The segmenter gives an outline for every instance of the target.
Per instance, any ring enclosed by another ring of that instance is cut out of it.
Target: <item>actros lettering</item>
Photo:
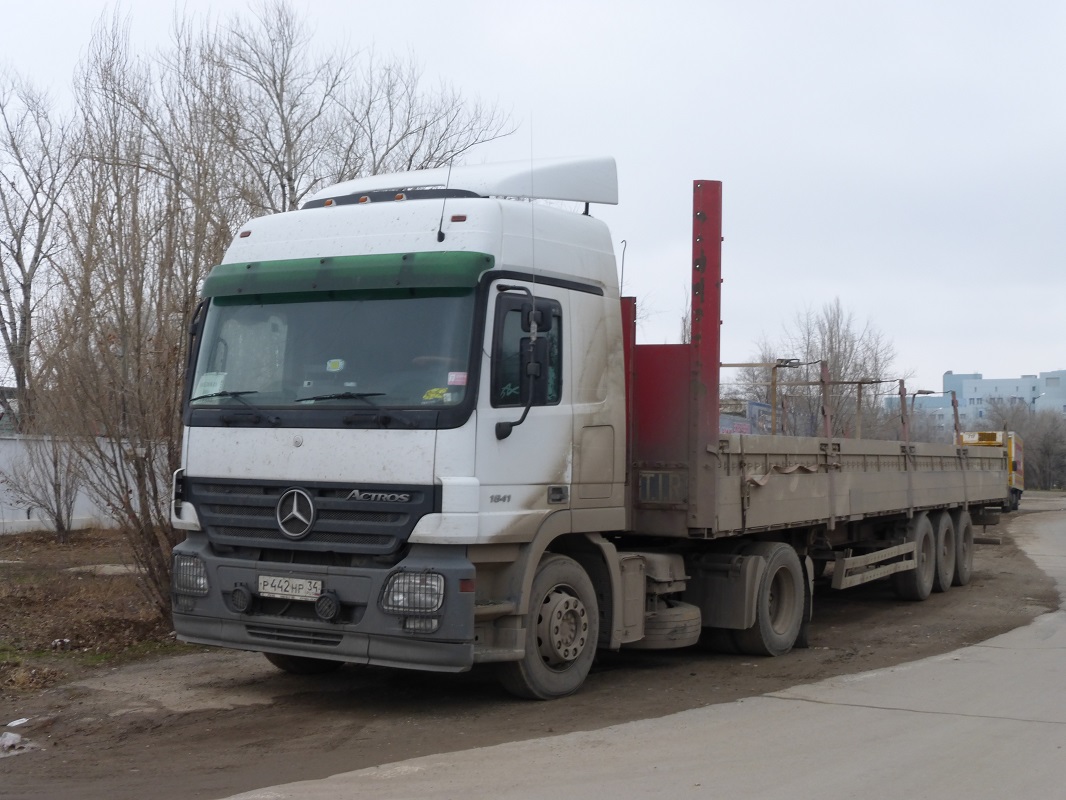
[[[376,502],[388,502],[405,503],[410,501],[411,497],[410,493],[400,493],[380,491],[365,491],[358,489],[353,489],[345,499],[352,500]]]

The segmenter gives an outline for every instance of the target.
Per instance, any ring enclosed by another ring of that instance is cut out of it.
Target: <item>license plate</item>
[[[258,592],[261,596],[284,599],[315,601],[322,593],[322,580],[260,575],[258,579]]]

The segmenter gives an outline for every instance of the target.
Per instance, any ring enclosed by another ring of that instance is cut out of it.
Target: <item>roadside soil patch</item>
[[[351,666],[326,676],[292,676],[277,671],[257,654],[167,645],[169,631],[146,617],[132,576],[63,572],[58,586],[44,579],[52,571],[96,563],[123,563],[119,548],[96,533],[64,550],[41,542],[17,552],[0,536],[0,561],[21,559],[22,565],[0,564],[0,584],[21,569],[21,582],[38,588],[0,591],[0,641],[11,658],[11,637],[40,648],[71,631],[71,651],[38,654],[16,649],[14,657],[64,674],[60,683],[45,675],[39,686],[6,687],[0,694],[0,732],[8,721],[29,718],[16,730],[37,748],[0,761],[0,794],[5,798],[75,798],[93,800],[216,798],[280,783],[315,778],[412,757],[605,726],[753,696],[832,676],[895,665],[984,641],[1059,606],[1054,584],[1014,544],[1013,533],[1024,536],[1027,507],[1058,512],[1066,503],[1058,494],[1045,503],[1029,503],[997,528],[1003,544],[976,546],[973,582],[917,603],[897,600],[885,581],[841,593],[818,587],[810,647],[779,658],[713,655],[692,651],[628,651],[599,657],[586,685],[576,696],[549,703],[518,701],[501,692],[487,668],[460,675],[441,675]],[[102,627],[74,625],[84,611]],[[125,663],[145,648],[157,648],[154,655]],[[81,587],[99,581],[99,586],[86,594]],[[12,624],[12,614],[33,617]]]

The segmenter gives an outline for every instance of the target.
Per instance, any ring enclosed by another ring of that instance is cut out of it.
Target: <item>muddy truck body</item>
[[[689,344],[636,345],[636,300],[621,297],[611,234],[588,208],[618,201],[614,159],[576,159],[425,171],[355,180],[322,190],[297,211],[255,219],[245,225],[204,284],[204,302],[194,321],[185,401],[183,463],[174,478],[172,523],[187,536],[173,553],[174,629],[187,642],[264,652],[281,669],[312,674],[349,662],[444,672],[493,664],[508,691],[547,700],[579,689],[598,649],[704,646],[776,656],[807,643],[814,580],[829,565],[834,588],[888,578],[902,597],[918,600],[970,580],[974,519],[1005,500],[1007,454],[995,448],[833,438],[719,434],[721,183],[694,182],[691,334]]]

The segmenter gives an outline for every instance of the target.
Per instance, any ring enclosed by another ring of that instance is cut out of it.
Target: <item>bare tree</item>
[[[829,404],[833,436],[855,435],[859,430],[865,438],[892,438],[898,435],[897,416],[885,411],[884,397],[894,391],[893,374],[894,348],[890,340],[868,323],[860,326],[837,298],[817,311],[810,309],[798,314],[776,343],[765,339],[758,343],[758,351],[750,360],[760,366],[742,368],[735,374],[733,385],[724,387],[723,396],[770,403],[771,367],[779,359],[797,359],[801,365],[796,368],[778,368],[776,378],[780,418],[779,427],[794,435],[822,435],[824,431],[822,408],[821,365],[824,361],[829,367]]]
[[[974,421],[975,429],[1002,430],[1024,432],[1029,426],[1032,416],[1032,410],[1023,398],[1013,398],[1009,399],[992,397],[988,399],[985,417]]]
[[[87,491],[109,512],[129,540],[149,597],[162,614],[169,612],[170,552],[178,536],[169,525],[170,476],[180,463],[182,386],[188,353],[187,329],[197,306],[197,291],[208,268],[219,263],[239,224],[255,213],[292,210],[317,185],[383,168],[435,166],[502,132],[505,121],[494,109],[468,104],[451,91],[421,92],[415,71],[358,62],[344,51],[317,54],[305,28],[283,0],[267,0],[250,23],[238,18],[220,29],[176,19],[172,45],[155,54],[139,54],[130,45],[128,28],[119,14],[100,21],[76,81],[79,128],[71,144],[81,162],[62,192],[65,211],[59,294],[39,311],[50,323],[50,334],[39,341],[41,386],[62,404],[63,431],[84,464]]]
[[[382,64],[371,52],[359,71],[358,81],[344,92],[341,128],[333,151],[335,158],[334,177],[342,179],[358,175],[433,168],[453,162],[476,145],[509,134],[513,129],[507,117],[495,107],[477,101],[467,102],[457,90],[443,82],[432,92],[423,91],[421,70],[413,61],[396,61]]]
[[[24,452],[9,471],[0,472],[0,480],[11,497],[26,507],[39,509],[55,531],[59,543],[67,543],[72,528],[74,507],[83,483],[83,473],[78,455],[65,441],[55,435],[23,437]]]
[[[1066,422],[1060,413],[1044,409],[1032,415],[1023,429],[1025,478],[1027,488],[1040,489],[1060,488],[1066,485]]]
[[[130,543],[148,594],[162,614],[169,610],[169,559],[175,537],[168,522],[169,474],[179,461],[179,403],[182,368],[184,310],[191,305],[196,289],[187,263],[191,253],[206,255],[204,244],[187,233],[197,226],[198,212],[174,177],[177,172],[184,181],[187,162],[168,163],[157,136],[161,133],[179,135],[156,91],[159,83],[145,61],[133,56],[123,26],[116,20],[96,33],[76,88],[82,125],[79,142],[83,164],[70,181],[68,224],[70,255],[64,270],[64,302],[53,307],[57,330],[64,332],[53,353],[55,396],[62,399],[67,436],[83,461],[89,492],[114,518]],[[159,121],[159,128],[145,125],[147,115]]]
[[[47,97],[19,79],[0,74],[0,252],[0,329],[7,365],[16,389],[14,406],[6,397],[0,397],[0,404],[20,431],[30,430],[33,418],[35,313],[52,288],[55,262],[65,246],[61,234],[60,201],[73,164],[70,154],[68,125],[56,119]]]
[[[510,120],[494,106],[468,101],[445,83],[431,91],[422,90],[420,69],[402,60],[380,62],[372,52],[365,56],[342,49],[321,54],[312,47],[312,34],[285,0],[265,0],[257,5],[252,19],[236,18],[222,28],[203,28],[199,44],[213,68],[201,77],[189,76],[200,90],[202,104],[217,107],[210,116],[239,162],[243,196],[253,214],[295,210],[307,194],[322,185],[369,174],[436,167],[457,159],[474,146],[511,132]]]

